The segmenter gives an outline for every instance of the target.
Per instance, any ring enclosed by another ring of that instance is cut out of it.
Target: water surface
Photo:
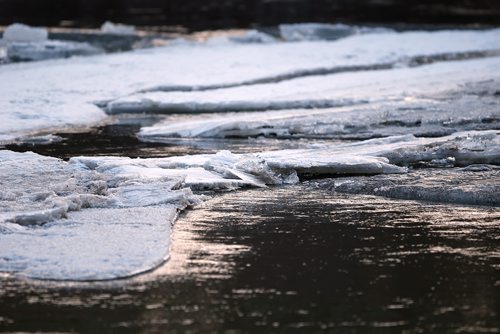
[[[1,279],[0,306],[0,330],[19,331],[140,332],[296,332],[375,333],[490,333],[499,331],[500,269],[497,232],[500,225],[500,210],[486,207],[444,205],[385,199],[367,196],[337,194],[314,188],[313,182],[295,186],[250,190],[219,195],[196,210],[184,212],[175,225],[171,260],[151,273],[128,280],[83,284],[25,281],[6,276]]]

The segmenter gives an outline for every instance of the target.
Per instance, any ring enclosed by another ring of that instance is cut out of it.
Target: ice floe
[[[247,30],[243,35],[233,36],[229,37],[229,40],[233,42],[246,44],[247,43],[271,43],[279,41],[274,37],[266,33],[255,30]]]
[[[5,50],[5,61],[15,62],[20,61],[36,61],[59,58],[67,58],[73,56],[85,55],[85,56],[103,53],[103,51],[87,43],[66,41],[48,40],[48,31],[44,28],[37,28],[28,26],[23,24],[16,23],[7,27],[4,31],[3,38],[0,42]]]
[[[41,43],[34,43],[14,42],[8,43],[7,50],[8,59],[11,61],[36,61],[59,58],[66,58],[74,56],[86,56],[100,54],[104,52],[100,49],[94,47],[87,43],[51,40]]]
[[[454,55],[472,52],[476,56],[497,50],[500,29],[484,31],[451,31],[361,34],[335,41],[319,41],[295,43],[239,44],[210,45],[201,43],[177,44],[154,49],[107,55],[32,63],[1,65],[0,70],[0,107],[1,111],[0,138],[11,141],[18,136],[56,128],[91,125],[106,119],[106,114],[96,104],[103,106],[109,101],[144,90],[188,90],[205,89],[255,83],[280,81],[295,77],[360,69],[381,68],[389,68],[402,61],[406,63],[415,57],[430,57],[434,55]],[[291,99],[291,95],[271,103],[280,103],[280,108]],[[192,96],[183,95],[179,102],[188,102]],[[305,95],[299,102],[298,107],[307,102]],[[309,97],[318,99],[323,89],[318,89],[318,94]],[[324,97],[329,104],[333,98],[325,93]],[[221,98],[215,93],[214,102],[221,102]],[[371,80],[376,80],[376,73]],[[475,67],[472,72],[479,71]],[[269,98],[274,97],[268,92]]]
[[[494,129],[500,126],[500,114],[497,99],[493,92],[486,94],[484,90],[478,96],[477,85],[468,85],[452,91],[436,94],[428,94],[424,97],[407,99],[400,101],[384,101],[361,105],[333,108],[306,110],[302,109],[255,112],[225,113],[210,115],[192,115],[185,117],[168,118],[152,126],[142,128],[138,135],[141,140],[151,142],[168,141],[175,137],[226,138],[244,138],[261,136],[283,138],[324,138],[365,139],[402,134],[413,134],[417,136],[443,136],[459,131],[477,129]],[[485,89],[499,87],[500,83],[495,79],[478,84]]]

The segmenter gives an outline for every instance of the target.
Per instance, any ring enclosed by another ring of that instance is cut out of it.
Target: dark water
[[[96,284],[80,285],[27,282],[5,277],[0,279],[0,331],[102,332],[159,333],[194,332],[323,332],[346,333],[495,333],[499,331],[500,293],[500,265],[498,235],[500,224],[500,209],[430,204],[365,196],[341,195],[314,188],[313,183],[298,186],[252,190],[223,194],[207,202],[203,207],[183,214],[175,225],[171,260],[153,273],[127,280]]]
[[[67,160],[72,157],[85,155],[90,156],[123,156],[135,158],[151,158],[175,156],[191,154],[208,154],[215,153],[221,150],[229,150],[234,153],[251,153],[271,150],[304,148],[313,143],[322,143],[322,140],[304,139],[293,140],[266,138],[246,139],[188,138],[177,138],[165,139],[165,143],[147,143],[139,141],[136,136],[141,127],[155,121],[149,119],[142,123],[137,120],[129,122],[119,121],[119,123],[102,126],[92,129],[88,132],[79,132],[55,133],[63,140],[45,144],[41,144],[37,142],[0,145],[0,149],[6,149],[18,152],[32,151],[42,155],[55,157]],[[338,140],[328,142],[339,142]]]

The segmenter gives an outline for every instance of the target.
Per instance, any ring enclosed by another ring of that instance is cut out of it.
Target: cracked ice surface
[[[498,49],[497,41],[500,37],[500,29],[485,31],[408,32],[404,33],[383,32],[364,35],[358,35],[331,42],[325,41],[248,45],[225,43],[220,45],[188,43],[174,43],[167,47],[116,54],[19,64],[8,64],[0,67],[0,118],[0,140],[12,140],[16,137],[42,130],[58,129],[69,126],[86,126],[105,120],[106,114],[93,103],[112,100],[145,90],[185,90],[243,84],[258,80],[271,81],[323,72],[351,66],[368,66],[384,64],[389,67],[417,56],[428,56],[469,52],[484,52]]]
[[[334,74],[301,78],[275,83],[230,88],[207,91],[185,92],[152,92],[133,95],[113,101],[107,106],[110,113],[133,112],[163,112],[167,113],[182,112],[190,113],[197,112],[269,110],[277,109],[322,108],[387,101],[400,101],[428,94],[455,89],[462,83],[486,80],[500,76],[500,57],[456,62],[444,62],[421,67]]]

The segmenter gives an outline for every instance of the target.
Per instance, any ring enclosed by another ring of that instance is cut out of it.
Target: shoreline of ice
[[[335,41],[309,41],[297,43],[245,44],[226,43],[221,45],[180,43],[158,48],[106,55],[28,63],[8,64],[0,67],[0,105],[1,111],[0,138],[11,140],[29,134],[36,134],[51,128],[62,128],[74,126],[85,126],[106,120],[108,116],[98,105],[146,90],[155,90],[167,87],[214,87],[247,82],[323,68],[336,68],[373,65],[384,63],[397,63],[413,57],[430,57],[444,53],[453,54],[468,52],[489,52],[499,49],[495,43],[500,37],[500,29],[485,31],[456,31],[383,33],[356,35]]]

